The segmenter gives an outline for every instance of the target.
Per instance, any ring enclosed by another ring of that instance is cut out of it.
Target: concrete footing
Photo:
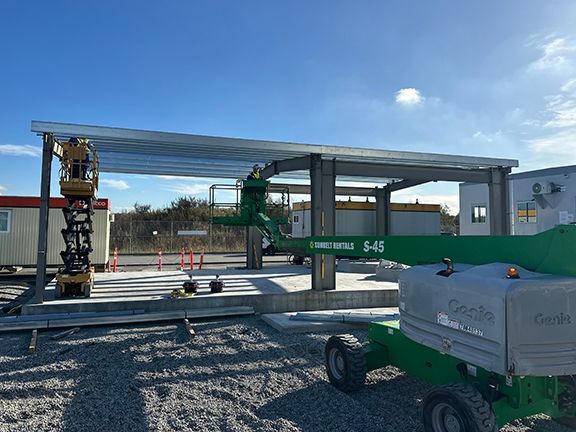
[[[164,272],[144,272],[104,273],[96,274],[93,294],[90,298],[62,299],[54,300],[49,297],[54,288],[52,283],[46,288],[47,300],[40,304],[26,304],[22,310],[22,314],[38,314],[92,312],[115,312],[129,310],[141,310],[146,313],[243,306],[251,306],[256,313],[274,313],[290,311],[304,311],[396,306],[398,301],[397,284],[377,281],[367,279],[365,274],[337,274],[337,289],[330,291],[314,291],[310,289],[310,270],[299,266],[287,266],[261,270],[257,272],[246,270],[222,270],[218,273],[225,284],[224,293],[211,294],[207,284],[215,277],[215,271],[204,270],[193,272],[194,279],[199,282],[201,288],[194,296],[186,298],[171,298],[170,292],[175,289],[181,289],[183,281],[189,280],[187,273],[178,271]]]
[[[348,331],[355,328],[366,328],[369,323],[347,323],[332,321],[304,321],[290,319],[298,312],[286,312],[284,313],[262,314],[262,320],[280,332],[289,334],[296,333],[303,333],[327,331]],[[341,313],[360,313],[387,314],[398,314],[398,308],[361,308],[359,309],[329,310],[313,311],[314,314],[322,314],[329,315]]]

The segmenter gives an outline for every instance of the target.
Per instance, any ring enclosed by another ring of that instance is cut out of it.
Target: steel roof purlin
[[[379,149],[305,144],[186,134],[52,122],[32,121],[31,131],[38,134],[51,133],[60,140],[75,136],[90,139],[99,153],[103,172],[226,178],[241,178],[246,175],[247,167],[254,163],[266,165],[279,161],[304,157],[319,153],[323,158],[358,164],[362,163],[401,166],[479,170],[518,167],[518,160],[494,158],[385,150]],[[306,170],[280,174],[285,178],[307,178]],[[338,179],[350,178],[359,181],[374,180],[368,176],[345,175]]]

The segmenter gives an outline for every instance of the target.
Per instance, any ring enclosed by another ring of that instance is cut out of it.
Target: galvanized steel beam
[[[54,146],[54,136],[49,133],[43,133],[43,140],[42,164],[41,179],[41,186],[39,216],[39,228],[36,273],[36,281],[34,299],[34,303],[42,303],[44,299],[44,293],[46,285],[46,276],[48,237],[49,205],[50,192],[51,172],[52,157]]]
[[[295,171],[303,170],[309,168],[311,161],[310,156],[305,156],[296,158],[274,161],[270,164],[265,167],[261,172],[262,178],[267,179],[273,176],[284,172]]]
[[[160,132],[119,128],[37,121],[32,121],[32,131],[37,133],[50,132],[62,137],[79,136],[91,139],[96,142],[103,141],[132,144],[135,152],[139,152],[140,146],[150,144],[158,147],[159,151],[169,154],[175,154],[173,147],[183,145],[191,150],[214,149],[214,158],[223,160],[226,154],[225,150],[239,150],[254,158],[270,162],[275,159],[287,159],[321,153],[327,159],[335,158],[341,160],[369,160],[380,162],[427,166],[442,166],[488,168],[502,166],[514,167],[519,165],[517,160],[410,152],[382,150],[367,148],[357,148],[259,140],[230,138],[177,133]],[[276,153],[279,157],[269,158],[269,153]]]
[[[336,174],[339,175],[396,178],[407,178],[412,180],[433,181],[454,181],[486,183],[490,181],[491,176],[489,170],[460,168],[452,168],[433,166],[415,166],[391,164],[365,163],[340,161],[336,161]]]
[[[406,179],[408,180],[404,180],[391,183],[388,186],[391,192],[393,192],[397,191],[416,186],[427,183],[429,181],[423,180],[416,180]]]

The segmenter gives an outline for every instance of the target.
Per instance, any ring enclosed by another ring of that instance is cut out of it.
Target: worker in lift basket
[[[251,173],[247,176],[247,180],[260,180],[261,178],[261,173],[260,175],[261,167],[257,164],[255,164]]]

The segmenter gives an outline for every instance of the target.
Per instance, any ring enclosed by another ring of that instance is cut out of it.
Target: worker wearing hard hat
[[[247,176],[247,180],[259,180],[261,179],[261,175],[260,170],[261,172],[261,167],[257,164],[256,163],[253,167],[252,172]]]

